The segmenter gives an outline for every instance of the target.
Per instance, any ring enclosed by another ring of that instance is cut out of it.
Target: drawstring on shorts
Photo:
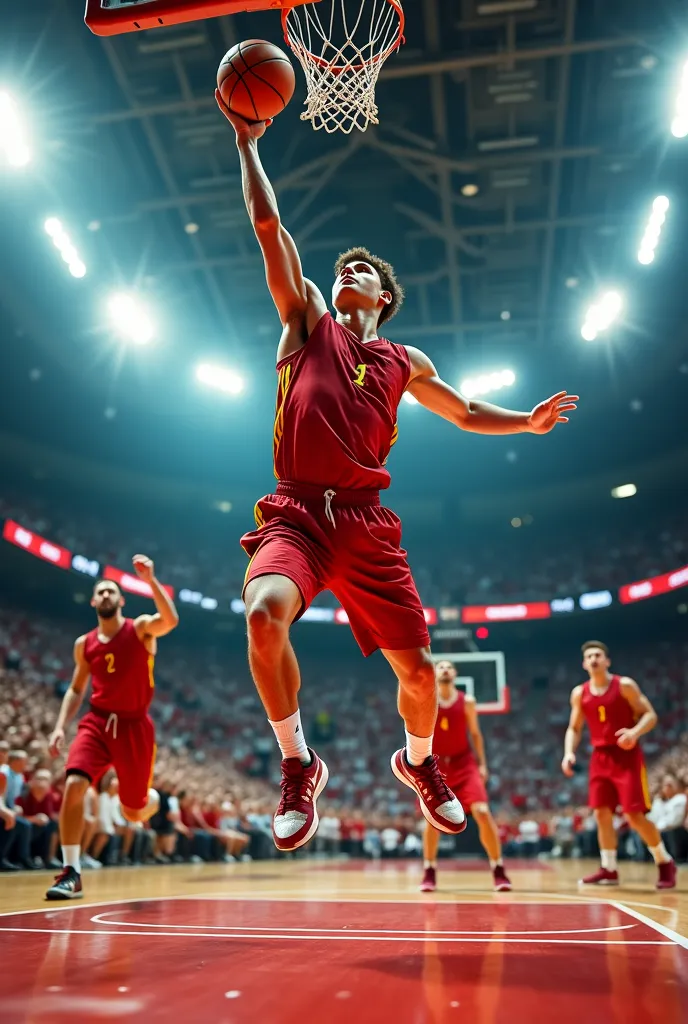
[[[105,730],[106,735],[109,732],[111,723],[113,727],[112,731],[113,739],[117,739],[118,717],[117,713],[111,713],[108,718],[106,723]]]
[[[336,495],[336,491],[332,489],[328,489],[324,492],[325,506],[325,516],[331,523],[336,530],[336,524],[332,508],[332,500]]]

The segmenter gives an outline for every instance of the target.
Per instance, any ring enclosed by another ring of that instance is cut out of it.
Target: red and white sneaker
[[[588,885],[615,886],[619,885],[619,881],[618,870],[611,871],[601,867],[596,872],[579,880],[579,885]]]
[[[497,892],[506,892],[511,891],[512,887],[510,880],[506,874],[503,865],[498,865],[493,869],[494,891]]]
[[[419,887],[419,891],[424,892],[434,892],[436,889],[436,869],[432,867],[427,867],[424,872],[423,878]]]
[[[669,862],[658,864],[658,879],[656,885],[656,889],[660,890],[676,888],[677,880],[677,869],[676,864],[672,859]]]
[[[46,891],[46,900],[69,900],[83,897],[81,878],[80,874],[72,867],[67,866],[63,868],[60,874],[56,876],[53,885]]]
[[[464,831],[467,825],[467,819],[460,801],[448,787],[439,769],[437,755],[431,755],[419,766],[411,765],[407,760],[405,748],[401,748],[391,757],[391,768],[396,777],[404,784],[415,791],[420,800],[421,811],[426,819],[436,828],[444,833],[458,834]]]
[[[317,799],[327,783],[329,776],[327,766],[310,747],[311,764],[305,767],[297,757],[283,759],[281,765],[282,778],[281,783],[281,798],[273,818],[273,836],[276,847],[283,852],[292,851],[306,844],[316,832],[319,822],[317,810]]]

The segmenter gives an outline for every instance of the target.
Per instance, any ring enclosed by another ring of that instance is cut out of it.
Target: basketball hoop
[[[354,127],[364,132],[370,123],[378,124],[378,110],[375,100],[375,88],[382,65],[404,42],[404,14],[400,0],[319,0],[282,10],[282,22],[285,38],[297,57],[305,73],[307,85],[306,109],[301,115],[301,120],[310,120],[315,131],[324,128],[329,134],[337,130],[349,134]]]

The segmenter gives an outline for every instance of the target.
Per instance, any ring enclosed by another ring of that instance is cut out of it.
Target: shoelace
[[[432,792],[437,801],[438,806],[453,799],[453,794],[449,789],[441,772],[438,765],[437,756],[433,755],[431,762],[415,768],[415,771],[423,775],[425,783]]]
[[[311,779],[305,780],[301,777],[283,776],[281,783],[281,797],[276,814],[281,815],[290,810],[299,810],[298,806],[304,799],[308,802],[312,800],[313,784]],[[304,786],[306,790],[305,796],[301,793]]]
[[[69,873],[69,867],[64,867],[58,875],[54,876],[56,884],[64,880],[68,877]]]

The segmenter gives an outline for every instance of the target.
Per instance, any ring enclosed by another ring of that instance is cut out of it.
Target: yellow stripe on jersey
[[[395,423],[390,441],[390,451],[398,439],[398,434],[399,432],[398,423]],[[386,465],[390,452],[389,451],[387,455],[383,461],[382,466]]]
[[[646,808],[650,811],[652,804],[649,788],[646,766],[643,764],[640,770],[641,782]]]
[[[276,467],[276,459],[279,446],[283,433],[284,408],[292,374],[292,364],[288,363],[278,371],[278,387],[277,394],[276,411],[273,434],[273,460],[274,464],[273,468],[275,477],[279,479]]]
[[[154,670],[155,660],[155,656],[149,653],[148,662],[148,668],[150,688],[155,688]]]
[[[254,519],[257,529],[262,528],[265,524],[263,514],[259,506],[259,503],[256,503],[254,507]]]

